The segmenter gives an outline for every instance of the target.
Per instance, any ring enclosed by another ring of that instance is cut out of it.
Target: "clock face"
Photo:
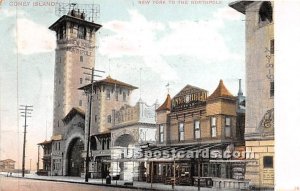
[[[269,129],[273,129],[274,127],[274,109],[271,109],[267,111],[261,121],[261,125],[260,125],[263,129],[267,130]]]

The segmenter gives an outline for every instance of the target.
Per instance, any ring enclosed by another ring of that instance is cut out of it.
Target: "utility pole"
[[[37,173],[39,171],[39,167],[40,153],[40,145],[38,145],[38,154],[37,167]]]
[[[31,117],[30,115],[32,110],[33,106],[25,105],[20,105],[21,117],[24,117],[24,134],[23,147],[23,151],[22,168],[22,177],[24,177],[25,171],[25,162],[26,146],[26,141],[27,125],[27,118]]]
[[[91,77],[91,91],[89,95],[89,115],[88,122],[87,139],[86,137],[87,143],[86,159],[85,164],[86,168],[85,169],[85,182],[88,182],[89,163],[90,157],[89,159],[90,145],[90,137],[91,121],[92,107],[92,103],[94,87],[94,77],[103,77],[101,76],[93,74],[96,72],[100,72],[104,73],[104,71],[96,70],[95,70],[93,66],[93,68],[81,67],[84,69],[89,70],[92,72],[90,73],[85,73],[84,71],[84,74],[92,76]]]

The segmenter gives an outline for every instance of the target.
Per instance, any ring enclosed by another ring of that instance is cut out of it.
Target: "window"
[[[225,137],[231,137],[231,118],[229,117],[225,117]]]
[[[94,118],[96,124],[97,121],[97,116],[96,114]]]
[[[80,56],[80,62],[83,62],[83,56]]]
[[[60,142],[58,142],[58,150],[60,150]]]
[[[85,27],[81,26],[79,26],[78,29],[78,33],[77,37],[80,39],[85,39],[86,35],[86,31]]]
[[[179,141],[184,141],[184,125],[181,121],[179,124]]]
[[[194,138],[196,139],[200,139],[200,122],[201,121],[197,120],[195,121],[194,122]]]
[[[118,92],[117,91],[113,92],[115,93],[115,98],[117,102],[118,100]]]
[[[217,135],[216,119],[216,118],[217,117],[211,117],[211,135],[212,137],[216,137]]]
[[[270,82],[270,97],[274,97],[274,82]]]
[[[263,164],[264,168],[273,168],[273,157],[271,156],[264,156],[263,159]]]
[[[80,84],[82,84],[83,80],[84,79],[80,78]]]
[[[109,150],[110,146],[110,140],[108,138],[107,143],[107,150]]]
[[[107,122],[110,123],[111,123],[112,119],[111,121],[111,115],[108,115],[107,118]]]
[[[273,54],[274,54],[274,49],[275,43],[274,45],[274,40],[273,38],[270,42],[270,53]]]
[[[265,23],[271,23],[273,20],[273,12],[271,2],[267,1],[266,1],[264,2],[263,2],[260,8],[259,12],[260,22]]]
[[[123,92],[123,101],[126,101],[126,94],[127,93]]]
[[[109,101],[110,97],[110,90],[108,89],[106,89],[106,99],[108,99]]]
[[[82,106],[82,100],[79,100],[79,106]]]
[[[73,33],[74,24],[71,24],[70,27],[70,33]]]
[[[163,125],[159,125],[159,142],[162,143],[164,142],[164,126]]]
[[[59,126],[59,120],[57,121],[58,123],[58,128]]]

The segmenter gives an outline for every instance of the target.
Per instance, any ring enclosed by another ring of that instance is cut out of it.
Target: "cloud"
[[[16,34],[14,31],[14,37],[18,47],[18,53],[26,55],[39,53],[50,52],[54,50],[56,46],[56,39],[55,34],[49,31],[48,28],[42,25],[36,23],[26,18],[21,18],[17,20]]]
[[[216,11],[211,20],[207,21],[200,20],[196,21],[185,20],[168,22],[151,21],[146,19],[142,14],[135,10],[130,10],[129,13],[130,19],[127,21],[114,20],[103,24],[104,30],[109,31],[108,35],[100,38],[100,43],[99,53],[111,57],[135,56],[143,58],[144,64],[152,68],[154,72],[161,74],[162,78],[172,80],[177,79],[176,71],[162,58],[165,56],[187,56],[196,58],[204,61],[208,60],[216,62],[233,59],[240,59],[239,55],[232,53],[226,44],[223,35],[220,31],[224,25],[225,22],[238,20],[242,16],[229,8],[221,8]],[[171,73],[170,77],[165,77],[165,72]]]

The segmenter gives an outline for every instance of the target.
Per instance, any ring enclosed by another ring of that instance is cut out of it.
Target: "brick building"
[[[223,158],[225,151],[232,152],[238,150],[244,150],[244,145],[243,136],[244,128],[243,123],[237,121],[237,119],[243,120],[244,111],[241,111],[240,103],[243,98],[242,93],[237,97],[232,95],[225,86],[221,79],[219,85],[209,97],[206,90],[190,85],[185,86],[179,93],[172,98],[168,94],[165,101],[157,110],[157,135],[158,141],[156,146],[145,148],[145,152],[154,152],[165,151],[177,154],[164,158],[150,157],[147,163],[147,182],[162,182],[170,185],[175,178],[176,184],[191,185],[197,185],[197,182],[203,186],[203,181],[212,185],[213,182],[224,183],[220,187],[225,187],[224,182],[231,179],[232,184],[237,184],[240,188],[247,187],[247,182],[243,181],[244,177],[243,173],[234,171],[237,167],[243,171],[245,164],[243,161],[235,161],[233,164],[232,157]],[[185,157],[178,157],[179,151]],[[204,156],[206,152],[209,156]]]

